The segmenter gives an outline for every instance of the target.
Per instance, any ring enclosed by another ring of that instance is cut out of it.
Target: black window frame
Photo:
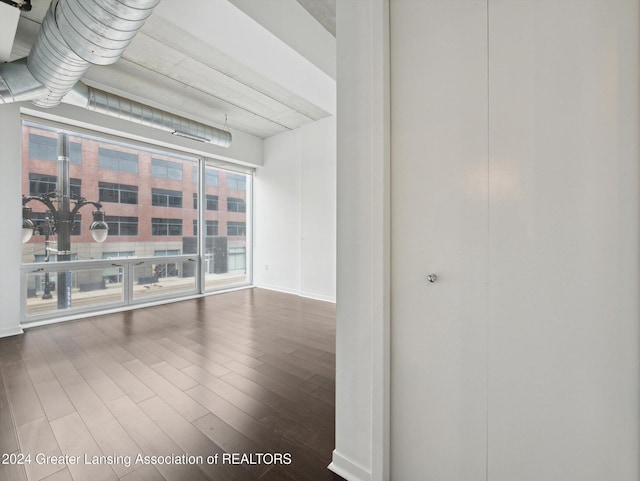
[[[29,172],[29,191],[30,195],[46,195],[57,191],[57,176],[53,175]],[[82,193],[82,180],[77,178],[70,178],[70,194],[73,196],[80,197]],[[34,185],[41,186],[34,190]],[[50,187],[43,187],[48,186]]]
[[[152,188],[152,201],[150,205],[158,207],[182,208],[183,204],[183,192],[173,190],[157,188]]]
[[[160,218],[152,217],[151,222],[151,236],[182,236],[183,228],[183,219],[169,218]]]
[[[109,236],[139,236],[139,217],[135,216],[109,216],[105,216],[105,221],[109,227]],[[123,232],[123,227],[132,230],[129,232]],[[136,226],[133,230],[131,226]]]
[[[232,237],[241,237],[246,236],[246,222],[232,221],[227,221],[227,236]],[[235,233],[233,233],[231,228],[234,228]]]
[[[99,181],[99,201],[104,202],[119,203],[121,204],[138,205],[138,186],[124,184]],[[115,193],[115,195],[107,195],[107,192]]]
[[[229,212],[246,213],[246,203],[245,199],[232,197],[227,197],[227,211]]]

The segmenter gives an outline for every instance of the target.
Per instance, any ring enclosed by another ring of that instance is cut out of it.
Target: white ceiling
[[[87,84],[212,125],[241,131],[264,138],[299,127],[332,114],[331,95],[335,96],[335,81],[225,0],[191,1],[164,0],[159,5],[117,63],[112,66],[92,66],[82,80]],[[32,12],[23,12],[19,23],[11,58],[16,59],[27,55],[36,36],[50,0],[34,1]],[[321,99],[312,90],[317,83],[319,92],[327,92],[328,103]],[[220,32],[231,25],[230,34],[222,36]]]
[[[299,4],[303,6],[321,25],[335,37],[336,35],[336,0],[297,0]]]

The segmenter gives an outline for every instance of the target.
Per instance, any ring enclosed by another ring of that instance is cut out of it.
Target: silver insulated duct
[[[175,135],[209,143],[226,148],[231,145],[232,137],[230,132],[213,127],[182,117],[106,92],[88,86],[79,81],[62,102],[82,107],[93,111],[167,131]]]
[[[115,63],[135,36],[160,0],[53,0],[47,12],[33,47],[27,58],[0,65],[0,104],[31,100],[35,105],[46,108],[56,106],[62,101],[76,105],[98,112],[168,131],[174,134],[228,148],[231,143],[231,133],[159,110],[128,99],[88,87],[78,82],[91,65],[109,65]]]
[[[34,104],[43,107],[52,107],[58,105],[63,97],[67,94],[92,64],[108,65],[117,61],[160,0],[53,0],[45,17],[34,45],[27,59],[27,66],[33,77],[49,89],[49,94],[45,97],[34,100]]]

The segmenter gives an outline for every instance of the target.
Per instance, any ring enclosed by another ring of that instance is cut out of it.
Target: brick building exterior
[[[72,233],[71,240],[72,259],[84,260],[124,257],[152,257],[196,253],[198,208],[198,163],[196,158],[180,157],[144,148],[89,137],[70,134],[70,166],[71,192],[90,200],[101,202],[110,228],[107,240],[103,243],[95,243],[89,230],[92,219],[92,206],[83,207]],[[206,220],[204,250],[205,273],[223,273],[246,269],[247,189],[247,176],[206,166],[204,213]],[[57,178],[57,132],[25,123],[23,130],[22,192],[27,196],[55,191]],[[42,262],[45,257],[45,235],[35,235],[23,247],[23,263]],[[33,221],[36,226],[45,223],[46,207],[36,200],[29,203],[33,210]],[[168,269],[164,275],[181,275]]]

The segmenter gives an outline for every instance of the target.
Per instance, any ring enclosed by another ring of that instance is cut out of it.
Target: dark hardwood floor
[[[94,481],[105,480],[145,481],[149,480],[186,481],[209,479],[224,481],[334,481],[343,479],[327,470],[334,444],[335,305],[261,289],[249,289],[198,299],[30,329],[23,335],[0,340],[0,480]]]

